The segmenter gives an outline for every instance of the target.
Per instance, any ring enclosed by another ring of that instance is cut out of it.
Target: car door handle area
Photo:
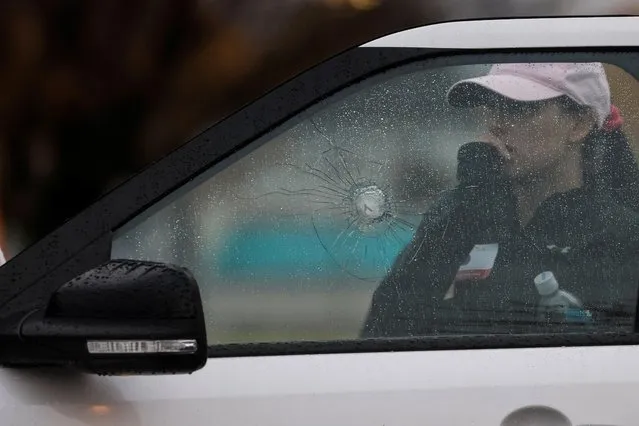
[[[526,406],[518,409],[507,415],[501,423],[501,426],[535,426],[539,425],[548,426],[573,426],[568,416],[557,409],[552,407],[540,405],[534,406]],[[588,423],[588,424],[573,425],[576,426],[621,426],[615,425],[594,424]]]

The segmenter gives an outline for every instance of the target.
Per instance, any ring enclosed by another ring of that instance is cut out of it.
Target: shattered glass
[[[400,199],[396,196],[390,179],[383,179],[389,175],[391,164],[383,159],[368,158],[348,148],[338,145],[311,119],[310,123],[314,131],[325,141],[326,149],[320,152],[316,161],[299,164],[284,164],[296,179],[272,192],[262,195],[268,197],[288,197],[308,207],[310,223],[318,242],[334,262],[348,274],[360,279],[374,279],[383,277],[391,267],[394,257],[410,240],[420,220],[420,209],[412,200]],[[296,181],[305,183],[295,185]]]
[[[485,64],[445,68],[401,70],[352,87],[299,116],[295,124],[266,137],[265,143],[160,209],[119,232],[113,242],[112,256],[177,263],[190,269],[200,284],[211,343],[356,338],[370,304],[372,293],[412,237],[423,215],[440,192],[455,186],[456,154],[459,147],[477,134],[480,118],[449,106],[444,99],[448,88],[457,80],[486,72]]]

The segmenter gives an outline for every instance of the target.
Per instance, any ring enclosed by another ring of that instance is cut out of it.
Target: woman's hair
[[[610,130],[603,128],[594,128],[583,141],[582,148],[584,186],[611,193],[621,204],[639,211],[639,167],[626,135],[621,128]],[[582,117],[588,114],[588,109],[581,106],[567,97],[563,97],[560,102],[560,106],[567,112]]]

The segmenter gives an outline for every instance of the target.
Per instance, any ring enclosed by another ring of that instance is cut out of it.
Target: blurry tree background
[[[458,19],[475,14],[520,15],[618,13],[638,13],[635,2],[624,0],[441,0],[107,0],[3,0],[0,5],[0,210],[2,219],[0,241],[11,256],[56,227],[117,184],[186,141],[191,136],[304,69],[347,48],[385,34],[432,21]]]

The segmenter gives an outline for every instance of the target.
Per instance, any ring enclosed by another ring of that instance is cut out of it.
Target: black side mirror
[[[114,260],[89,271],[64,284],[51,298],[46,309],[32,313],[23,322],[20,328],[20,343],[14,347],[11,364],[38,365],[68,365],[93,373],[107,375],[130,374],[165,374],[190,373],[203,367],[207,358],[207,342],[202,304],[197,283],[189,271],[177,266],[154,262],[126,260]]]

